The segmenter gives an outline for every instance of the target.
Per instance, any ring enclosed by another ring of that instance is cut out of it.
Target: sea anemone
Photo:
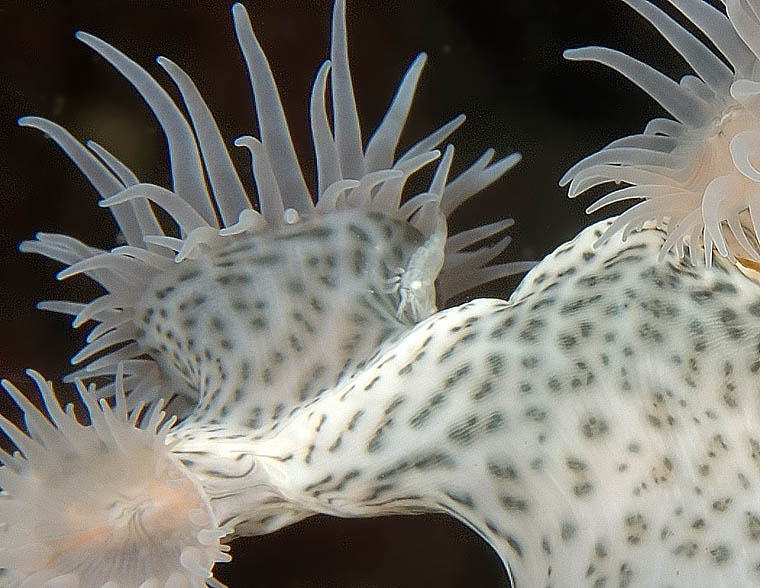
[[[316,190],[310,190],[295,153],[281,102],[268,64],[242,5],[233,6],[236,35],[249,70],[261,137],[240,137],[235,143],[251,150],[256,193],[244,189],[214,119],[194,83],[175,63],[161,56],[157,61],[179,88],[187,118],[162,87],[140,66],[100,39],[81,31],[76,37],[106,59],[131,82],[155,114],[168,139],[173,184],[171,189],[142,182],[112,154],[93,141],[82,145],[61,126],[39,117],[23,117],[18,123],[42,130],[62,148],[91,182],[115,216],[127,244],[108,251],[92,248],[69,236],[40,233],[20,249],[45,255],[69,266],[59,274],[59,279],[83,273],[104,287],[106,294],[86,304],[58,301],[42,302],[40,308],[75,315],[74,326],[95,321],[84,348],[71,359],[74,364],[86,364],[69,379],[111,376],[122,362],[130,404],[152,399],[156,389],[161,398],[183,397],[190,406],[213,384],[203,383],[203,366],[167,359],[169,344],[140,341],[145,329],[136,310],[154,278],[176,265],[253,243],[251,236],[274,244],[279,234],[307,233],[308,222],[349,225],[354,217],[339,212],[357,210],[410,226],[407,251],[378,271],[383,288],[365,279],[364,291],[395,298],[395,324],[385,318],[376,326],[363,325],[364,333],[375,333],[372,348],[390,333],[425,318],[449,298],[478,285],[529,268],[528,264],[491,264],[511,240],[502,234],[513,222],[505,219],[447,237],[445,216],[506,172],[520,157],[514,154],[493,162],[494,150],[489,150],[454,180],[448,178],[455,148],[437,149],[464,120],[463,115],[455,118],[397,157],[396,150],[426,57],[419,54],[408,70],[380,125],[367,143],[363,144],[348,63],[344,0],[336,1],[333,16],[331,56],[317,72],[310,101],[310,118],[317,165]],[[406,198],[405,185],[412,174],[438,160],[430,185],[420,193]],[[310,382],[313,394],[347,369],[341,355],[319,383]],[[262,280],[257,286],[265,295],[280,297],[284,287]],[[176,375],[172,383],[152,358],[161,353]],[[173,230],[158,221],[153,205],[163,209],[177,225]],[[249,332],[248,350],[259,347]],[[337,300],[334,312],[348,316]],[[104,386],[99,393],[111,394],[112,386]],[[355,349],[353,355],[357,362],[362,354]],[[329,338],[321,332],[325,348]],[[413,256],[418,247],[426,253]]]
[[[26,431],[0,416],[0,427],[19,451],[3,454],[0,472],[0,567],[7,569],[12,587],[47,586],[129,588],[222,586],[210,576],[214,563],[231,559],[219,541],[229,531],[219,528],[198,480],[173,455],[165,439],[176,418],[166,418],[159,402],[146,409],[140,405],[128,415],[121,374],[117,373],[114,406],[96,398],[93,390],[76,383],[89,420],[87,426],[76,417],[72,404],[62,409],[51,386],[38,372],[28,371],[41,393],[45,411],[40,410],[12,384],[4,379],[3,386],[23,412]]]
[[[324,175],[320,136],[341,173],[318,188],[316,205],[302,183],[277,94],[242,7],[234,12],[244,53],[255,60],[253,83],[260,116],[261,139],[243,139],[253,152],[259,211],[252,209],[245,192],[231,205],[210,171],[221,161],[233,192],[238,181],[210,116],[184,75],[162,60],[184,97],[189,123],[143,71],[109,46],[88,35],[79,36],[124,72],[157,111],[169,137],[175,184],[172,190],[140,183],[118,160],[95,144],[80,145],[59,127],[37,118],[25,121],[46,130],[87,173],[119,220],[128,245],[108,252],[92,249],[68,237],[44,235],[27,247],[72,265],[61,276],[86,273],[109,291],[88,305],[56,302],[46,306],[99,322],[78,362],[106,353],[87,367],[84,375],[115,375],[113,407],[95,398],[109,392],[79,387],[92,421],[88,429],[59,406],[48,383],[39,384],[48,414],[39,413],[14,387],[8,390],[26,414],[26,432],[7,423],[4,428],[23,456],[8,459],[0,484],[19,512],[0,513],[6,533],[43,529],[77,526],[62,555],[59,550],[11,551],[23,542],[11,535],[2,546],[17,584],[78,582],[67,571],[39,571],[87,549],[118,563],[130,554],[152,563],[153,552],[135,552],[132,534],[94,545],[87,539],[113,528],[112,518],[82,526],[104,510],[103,496],[118,493],[117,503],[172,552],[153,575],[198,571],[188,582],[212,584],[210,567],[225,556],[218,540],[226,533],[267,533],[314,513],[361,516],[437,511],[455,516],[493,545],[518,586],[683,586],[758,585],[760,516],[755,507],[760,447],[756,431],[760,299],[756,286],[721,256],[711,259],[713,245],[735,258],[729,236],[746,249],[755,238],[751,206],[719,222],[720,244],[709,226],[679,234],[672,214],[654,215],[669,233],[640,221],[648,230],[629,234],[638,224],[612,219],[595,224],[542,260],[508,301],[480,299],[430,315],[450,291],[443,280],[452,248],[475,263],[477,280],[486,279],[492,251],[476,249],[480,240],[493,238],[492,227],[447,238],[446,191],[467,175],[479,185],[492,167],[472,168],[451,184],[446,180],[453,150],[447,146],[427,191],[403,203],[405,177],[439,155],[431,138],[407,170],[390,146],[388,164],[356,169],[370,154],[356,132],[356,106],[339,89],[349,91],[341,1],[333,28],[335,60],[318,74],[316,104],[331,76],[333,117],[317,110],[319,186]],[[343,332],[343,317],[355,321],[363,346],[349,345],[335,365],[335,386],[290,392],[270,369],[283,370],[285,344],[297,375],[310,374],[302,358],[334,350],[333,335]],[[32,493],[12,476],[46,462],[45,451],[68,464],[89,491],[72,524],[66,508],[31,510],[43,489],[71,496],[73,483],[55,473]],[[154,386],[197,402],[188,418],[170,431],[158,403],[141,417],[141,398],[155,398]],[[301,337],[324,307],[322,294],[350,293],[326,314],[332,323],[305,346]],[[651,125],[652,142],[631,140],[620,149],[650,151],[660,138],[677,140],[674,120]],[[179,500],[154,487],[164,463],[188,490]],[[305,330],[262,336],[261,322],[288,315]],[[677,257],[702,240],[710,267],[696,267]],[[706,3],[678,1],[693,21],[717,14]],[[156,219],[154,205],[166,210],[179,226],[171,235]],[[390,110],[414,87],[416,61]],[[385,233],[400,251],[388,260],[378,244]],[[148,436],[146,455],[123,439],[139,434]],[[283,260],[303,262],[303,280],[295,280]],[[264,354],[262,364],[246,363],[240,347]],[[148,480],[146,491],[122,498],[139,480]],[[259,395],[276,404],[262,419]],[[90,442],[70,443],[82,430],[91,431]],[[654,10],[660,24],[671,21],[644,1],[641,10]],[[256,281],[265,265],[276,268],[266,280]],[[708,95],[695,79],[683,87]],[[110,585],[102,575],[81,584]],[[361,279],[343,283],[353,267]],[[109,454],[102,468],[95,447]],[[610,237],[624,227],[628,241]],[[373,315],[353,314],[358,303]],[[598,167],[628,168],[609,161]]]
[[[600,239],[605,240],[622,231],[623,238],[653,220],[668,231],[662,254],[673,248],[683,257],[687,248],[693,258],[701,246],[707,263],[711,262],[713,250],[726,257],[760,261],[760,100],[760,3],[755,0],[725,0],[726,14],[702,0],[669,0],[691,23],[698,33],[690,32],[660,8],[646,0],[623,0],[652,24],[688,63],[696,75],[686,75],[678,82],[630,56],[606,47],[590,47],[565,51],[566,59],[596,61],[616,70],[648,93],[674,118],[657,118],[648,123],[643,133],[618,139],[571,167],[561,180],[561,185],[568,185],[571,198],[606,182],[624,183],[588,207],[589,213],[618,201],[642,200],[619,216]],[[699,32],[716,48],[700,40]]]

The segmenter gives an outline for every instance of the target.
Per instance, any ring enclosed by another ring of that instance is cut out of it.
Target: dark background
[[[405,139],[407,146],[461,111],[468,115],[468,123],[454,136],[460,169],[492,145],[500,156],[518,150],[525,156],[521,164],[457,215],[454,226],[466,227],[511,215],[517,221],[507,259],[539,259],[589,223],[582,210],[593,200],[568,201],[556,181],[572,163],[617,137],[638,131],[661,110],[640,91],[599,65],[565,62],[560,55],[564,48],[596,43],[620,48],[678,77],[688,70],[646,22],[617,0],[348,0],[350,55],[365,140],[378,122],[405,68],[420,49],[430,53]],[[71,1],[0,0],[0,190],[2,222],[0,233],[0,374],[24,385],[23,368],[34,367],[55,381],[70,369],[66,360],[80,347],[85,332],[72,333],[67,318],[33,309],[35,301],[51,298],[89,299],[98,292],[82,279],[60,284],[53,279],[58,267],[47,260],[16,252],[18,243],[40,230],[67,233],[99,247],[113,247],[115,230],[109,214],[96,206],[96,193],[55,146],[36,131],[16,127],[16,118],[30,113],[52,118],[81,139],[94,138],[126,162],[144,180],[169,186],[166,151],[160,129],[135,91],[107,64],[72,37],[80,28],[103,38],[147,68],[168,89],[172,84],[153,60],[160,53],[173,59],[193,77],[217,118],[227,139],[255,132],[248,79],[234,38],[229,2],[123,0]],[[460,524],[441,516],[368,520],[340,520],[318,517],[269,536],[234,542],[235,563],[218,568],[218,577],[233,587],[334,588],[493,588],[506,585],[500,562],[488,547]],[[253,0],[247,3],[255,28],[275,72],[298,149],[308,171],[312,165],[306,103],[314,73],[328,52],[331,0]],[[504,281],[470,295],[507,296],[515,282]],[[240,170],[249,178],[247,153],[235,150]]]

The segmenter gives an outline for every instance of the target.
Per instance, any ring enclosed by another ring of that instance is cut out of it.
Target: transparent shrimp
[[[396,268],[392,270],[395,274],[388,282],[390,287],[389,291],[400,296],[396,314],[399,318],[406,317],[415,323],[423,320],[437,311],[435,281],[444,263],[444,249],[447,237],[447,226],[444,214],[439,209],[437,213],[435,229],[425,241],[410,258],[406,268]]]

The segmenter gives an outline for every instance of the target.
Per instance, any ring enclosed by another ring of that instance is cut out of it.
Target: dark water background
[[[378,122],[402,74],[418,50],[428,51],[429,59],[403,142],[406,146],[462,111],[469,120],[454,137],[459,169],[492,145],[500,156],[519,150],[524,158],[516,169],[464,208],[456,217],[454,230],[510,216],[518,220],[505,259],[539,259],[590,222],[582,211],[593,199],[568,200],[556,181],[573,162],[620,136],[640,131],[649,119],[662,114],[657,105],[629,83],[599,65],[565,62],[562,49],[596,43],[622,49],[679,78],[688,68],[646,22],[617,0],[348,0],[350,57],[365,139]],[[66,361],[81,345],[85,332],[72,333],[67,318],[33,309],[36,300],[54,298],[88,300],[98,292],[84,280],[55,283],[56,263],[16,252],[17,243],[40,230],[67,233],[98,247],[113,247],[115,230],[108,212],[98,208],[94,191],[52,143],[33,130],[17,128],[14,120],[25,114],[43,115],[67,127],[79,139],[93,138],[120,157],[144,180],[168,186],[167,157],[161,131],[142,101],[122,77],[72,36],[77,28],[96,34],[139,62],[170,89],[170,80],[153,60],[159,53],[172,58],[193,77],[217,118],[229,144],[234,137],[255,132],[247,75],[234,39],[229,2],[89,0],[85,1],[0,0],[0,307],[0,375],[24,384],[23,368],[34,367],[55,381],[70,369]],[[235,563],[218,568],[218,577],[234,588],[253,586],[261,588],[493,588],[506,585],[500,563],[487,546],[464,527],[442,516],[343,521],[319,516],[270,536],[240,540],[234,544]],[[306,106],[313,75],[328,52],[331,0],[261,0],[246,2],[257,33],[275,71],[298,150],[308,172],[313,165]],[[516,282],[503,281],[469,295],[507,297]],[[234,150],[239,169],[249,178],[247,152]]]

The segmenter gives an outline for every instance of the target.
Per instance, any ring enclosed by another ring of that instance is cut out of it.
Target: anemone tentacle
[[[616,188],[587,208],[589,213],[616,201],[642,200],[623,213],[604,235],[602,241],[623,230],[624,236],[649,221],[655,221],[667,229],[670,236],[663,251],[674,247],[682,256],[688,250],[692,258],[703,247],[705,261],[710,265],[714,251],[725,258],[760,260],[758,237],[760,233],[760,177],[755,164],[760,154],[760,87],[758,80],[760,69],[760,4],[755,0],[726,0],[724,13],[702,0],[668,0],[679,12],[716,47],[716,51],[649,0],[622,0],[656,28],[696,73],[676,81],[630,56],[606,47],[590,47],[565,51],[568,60],[596,61],[620,73],[653,97],[675,120],[654,119],[641,134],[618,139],[571,167],[559,182],[569,186],[569,196],[574,197],[594,187],[612,182],[630,185]]]
[[[174,397],[163,373],[149,365],[151,350],[139,343],[140,331],[133,313],[148,282],[167,270],[172,259],[181,264],[233,246],[248,234],[272,237],[291,226],[347,208],[379,213],[422,232],[422,242],[436,230],[434,209],[447,215],[497,179],[520,159],[516,153],[494,161],[494,150],[489,150],[456,178],[448,177],[454,148],[447,144],[444,158],[438,149],[465,120],[460,115],[397,156],[397,148],[426,58],[419,54],[407,71],[381,123],[365,145],[362,141],[348,59],[344,0],[335,1],[330,58],[318,71],[311,95],[310,116],[317,167],[316,191],[310,190],[294,150],[281,100],[265,55],[255,35],[245,8],[237,3],[233,8],[236,35],[249,71],[260,137],[241,137],[235,143],[251,150],[255,192],[244,188],[212,114],[191,78],[171,60],[159,56],[158,62],[178,88],[187,116],[146,70],[107,43],[87,33],[79,32],[76,37],[116,68],[131,83],[152,110],[167,137],[172,175],[172,189],[141,182],[123,163],[92,140],[83,145],[57,124],[38,117],[22,117],[19,124],[44,131],[71,158],[101,195],[100,205],[111,209],[129,247],[100,251],[67,237],[44,234],[22,244],[21,250],[43,254],[70,266],[58,278],[83,273],[106,288],[105,295],[76,309],[75,326],[91,320],[96,324],[85,347],[72,361],[84,365],[70,377],[81,378],[115,373],[117,361],[126,361],[126,388],[136,401],[158,385],[160,398]],[[428,280],[436,285],[432,300],[439,304],[472,287],[530,268],[530,264],[493,263],[510,241],[502,235],[509,225],[503,221],[454,235],[442,246],[443,263]],[[437,165],[429,189],[404,201],[407,179],[431,164]],[[153,207],[164,209],[177,227],[165,227],[158,221]],[[71,312],[75,306],[44,302],[41,308]],[[105,395],[113,391],[113,386],[100,389]],[[109,352],[93,362],[92,355]]]

